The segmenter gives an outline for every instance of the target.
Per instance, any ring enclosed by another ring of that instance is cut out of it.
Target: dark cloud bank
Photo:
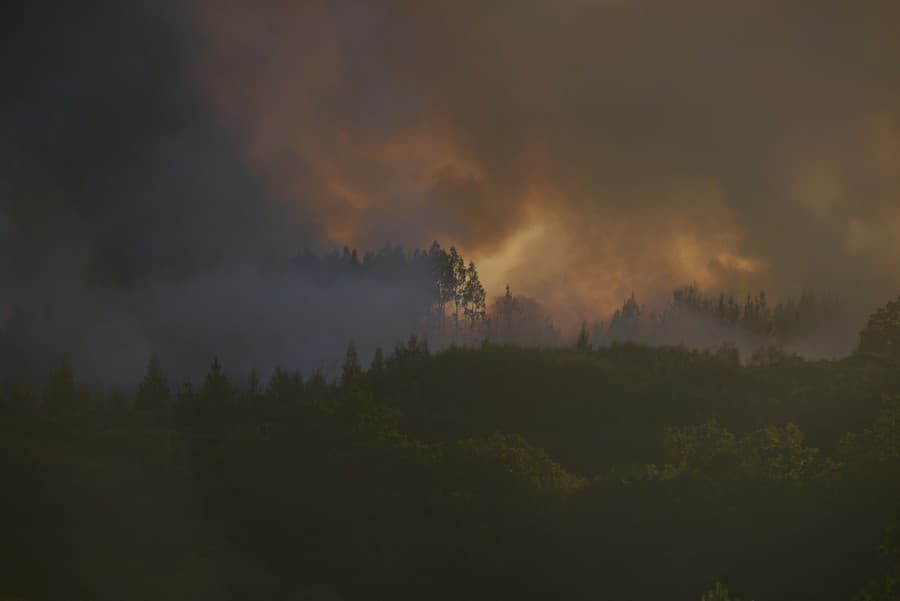
[[[367,348],[403,337],[414,327],[410,313],[421,292],[419,280],[286,278],[282,262],[303,247],[327,249],[340,244],[378,249],[386,239],[412,247],[438,239],[457,244],[480,264],[489,294],[501,294],[505,283],[543,301],[565,324],[606,317],[633,291],[652,304],[678,285],[695,280],[707,292],[768,290],[777,297],[810,288],[840,297],[847,308],[835,349],[848,349],[861,315],[900,289],[900,10],[895,2],[636,1],[500,2],[226,2],[212,3],[104,3],[20,8],[5,24],[0,122],[0,311],[22,306],[42,317],[19,336],[29,356],[55,358],[67,350],[82,372],[132,382],[151,350],[198,370],[214,351],[235,368],[328,365],[351,337]]]

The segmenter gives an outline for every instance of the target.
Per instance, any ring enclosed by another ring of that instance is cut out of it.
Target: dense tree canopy
[[[900,297],[899,299],[890,302],[876,311],[869,319],[866,325],[860,334],[859,351],[863,353],[869,353],[887,356],[895,358],[900,357]]]
[[[828,361],[809,361],[772,349],[745,363],[732,347],[704,350],[617,342],[594,346],[584,325],[576,345],[539,348],[487,342],[433,352],[426,339],[414,334],[387,354],[379,348],[366,369],[353,342],[337,374],[276,368],[267,379],[252,369],[238,379],[215,357],[197,386],[187,380],[170,392],[161,357],[151,356],[131,404],[119,392],[83,386],[67,358],[60,362],[37,393],[20,387],[0,387],[0,526],[7,535],[0,547],[0,579],[14,598],[158,599],[299,598],[366,599],[644,599],[675,598],[852,601],[896,599],[896,512],[900,498],[900,373],[896,356],[873,361],[864,354]],[[458,323],[454,298],[447,296],[446,327],[464,332],[471,325],[462,299]],[[514,321],[527,303],[509,293],[499,301],[503,318]],[[716,307],[688,290],[674,305]],[[619,320],[646,315],[632,298]],[[763,319],[767,303],[754,301],[753,319]]]

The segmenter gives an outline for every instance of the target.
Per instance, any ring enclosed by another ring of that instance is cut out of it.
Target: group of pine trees
[[[218,357],[214,357],[200,387],[188,380],[172,386],[157,355],[149,357],[143,376],[130,400],[120,389],[105,391],[101,388],[94,389],[77,380],[69,358],[64,356],[58,367],[50,373],[42,392],[36,396],[30,391],[19,388],[0,390],[0,406],[16,407],[22,409],[38,409],[57,414],[80,413],[87,411],[120,411],[130,407],[139,414],[162,417],[228,412],[233,410],[278,408],[305,401],[320,401],[338,398],[342,394],[353,394],[363,388],[367,389],[371,402],[383,401],[383,380],[386,369],[430,356],[428,341],[413,335],[404,343],[398,343],[389,356],[378,346],[368,369],[363,368],[355,343],[349,344],[338,376],[329,380],[321,369],[315,369],[306,379],[299,369],[291,370],[278,366],[271,373],[265,386],[257,369],[250,370],[243,385],[238,384],[226,372]]]
[[[813,335],[823,328],[834,324],[844,316],[842,308],[836,301],[819,297],[807,290],[798,298],[788,298],[772,307],[764,290],[755,295],[748,295],[742,304],[733,295],[721,293],[716,297],[705,296],[695,284],[675,289],[669,304],[660,311],[652,311],[640,304],[633,293],[613,315],[608,325],[601,322],[594,325],[589,337],[597,344],[614,341],[630,341],[656,343],[690,342],[700,330],[712,328],[722,339],[717,342],[735,342],[724,338],[739,335],[748,336],[767,344],[779,344]]]
[[[331,279],[345,277],[376,278],[380,281],[398,281],[411,282],[423,292],[424,305],[420,310],[420,324],[422,331],[436,337],[457,339],[475,339],[483,330],[487,315],[487,294],[481,282],[475,263],[471,260],[467,262],[454,246],[445,249],[435,240],[428,250],[416,249],[409,253],[401,246],[394,246],[387,242],[379,252],[366,252],[361,259],[358,250],[345,246],[340,253],[336,250],[321,257],[309,249],[302,250],[293,260],[293,269],[302,276],[320,279]]]

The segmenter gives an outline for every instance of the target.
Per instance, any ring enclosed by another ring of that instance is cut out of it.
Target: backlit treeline
[[[358,250],[347,248],[320,256],[309,250],[302,251],[293,262],[293,269],[307,278],[374,278],[388,283],[395,280],[415,281],[422,291],[418,334],[431,340],[439,346],[445,343],[475,343],[483,341],[550,346],[569,343],[552,314],[536,300],[512,293],[509,284],[503,294],[488,302],[488,295],[480,280],[476,264],[465,259],[453,245],[446,251],[436,240],[428,250],[416,249],[410,253],[388,243],[378,252],[366,252],[361,258]],[[809,291],[773,304],[764,291],[748,295],[742,300],[732,294],[705,295],[696,285],[689,285],[675,290],[662,308],[649,309],[632,294],[608,320],[585,321],[580,338],[596,345],[627,341],[655,344],[682,344],[701,347],[730,343],[755,346],[778,345],[814,336],[845,317],[842,306],[834,299],[820,297]]]
[[[322,280],[369,278],[389,285],[401,281],[407,283],[412,282],[421,293],[417,319],[417,335],[439,345],[450,343],[466,344],[488,339],[505,342],[554,344],[559,342],[559,337],[547,313],[534,300],[513,297],[508,287],[504,296],[496,300],[489,310],[487,293],[480,279],[476,264],[465,259],[455,246],[445,249],[436,240],[428,250],[418,249],[409,252],[402,247],[387,243],[377,252],[366,252],[361,258],[358,250],[345,247],[322,256],[308,249],[301,250],[288,269],[301,277]]]
[[[608,323],[600,322],[594,324],[588,335],[594,343],[601,344],[616,341],[629,341],[662,344],[684,344],[702,347],[725,343],[751,342],[759,346],[778,345],[816,336],[837,324],[846,317],[843,307],[835,299],[820,297],[809,291],[804,291],[799,298],[790,298],[772,305],[764,290],[755,295],[748,294],[742,303],[732,294],[721,293],[717,296],[705,296],[695,284],[675,289],[668,304],[662,310],[652,310],[641,304],[632,294],[612,316]]]

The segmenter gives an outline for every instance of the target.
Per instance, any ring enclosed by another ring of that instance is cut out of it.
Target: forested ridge
[[[732,293],[701,291],[695,283],[683,286],[648,307],[632,294],[604,320],[594,316],[564,327],[561,316],[535,299],[514,292],[508,284],[503,294],[489,298],[474,261],[465,259],[455,246],[445,249],[436,241],[427,249],[408,250],[386,243],[379,251],[362,253],[348,247],[322,255],[305,248],[293,256],[198,283],[182,282],[191,300],[180,299],[168,288],[121,298],[111,304],[55,298],[49,305],[24,296],[20,303],[0,307],[0,382],[36,387],[64,353],[94,386],[132,387],[149,352],[158,352],[178,378],[202,372],[212,354],[220,354],[232,375],[243,378],[251,366],[267,371],[292,356],[309,372],[318,366],[327,378],[335,375],[342,346],[354,338],[368,361],[377,345],[385,345],[412,331],[438,351],[451,346],[478,346],[484,343],[566,348],[578,339],[580,346],[632,342],[656,346],[684,345],[698,349],[734,345],[746,360],[774,346],[812,358],[836,357],[849,352],[857,323],[837,299],[808,291],[774,302],[763,290],[740,299]]]
[[[582,339],[570,347],[541,349],[490,343],[431,352],[426,340],[414,336],[364,366],[350,344],[338,379],[278,367],[268,378],[253,370],[244,381],[232,381],[217,358],[199,382],[169,382],[161,359],[152,356],[133,396],[84,386],[65,359],[38,390],[7,386],[2,393],[2,593],[20,599],[549,599],[831,599],[896,599],[899,564],[896,536],[900,505],[900,299],[877,311],[862,332],[856,353],[840,360],[809,361],[773,347],[745,361],[733,346],[708,351],[617,342],[597,347]]]

